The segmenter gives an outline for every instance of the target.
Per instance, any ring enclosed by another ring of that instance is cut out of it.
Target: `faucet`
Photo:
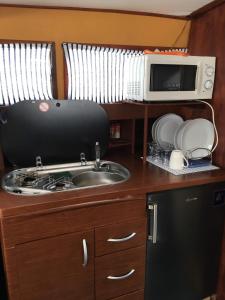
[[[85,157],[85,153],[81,152],[83,153],[80,153],[80,158],[81,166],[86,166],[87,164],[86,158]]]
[[[95,157],[96,155],[95,164],[95,170],[98,171],[100,170],[100,147],[99,142],[96,142],[95,147]]]

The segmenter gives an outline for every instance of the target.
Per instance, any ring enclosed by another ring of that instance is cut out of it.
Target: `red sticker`
[[[43,102],[39,104],[39,110],[42,112],[47,112],[48,111],[50,107],[48,103],[44,102]]]

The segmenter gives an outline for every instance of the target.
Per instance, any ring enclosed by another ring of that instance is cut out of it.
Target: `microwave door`
[[[196,88],[195,80],[197,75],[197,65],[167,65],[152,65],[151,74],[151,80],[150,82],[152,91],[161,92],[176,92],[181,95],[184,92],[195,92]]]
[[[188,100],[192,94],[191,100],[196,89],[195,80],[197,72],[197,65],[192,65],[158,64],[159,63],[149,65],[149,70],[147,70],[148,75],[147,82],[145,78],[145,99],[154,101],[155,100],[179,100],[183,99]],[[186,95],[186,99],[184,98]]]

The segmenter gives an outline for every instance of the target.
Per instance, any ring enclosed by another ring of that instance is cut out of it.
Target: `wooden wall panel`
[[[224,131],[225,125],[225,86],[224,82],[225,76],[225,4],[223,4],[196,19],[192,20],[192,26],[190,36],[189,47],[191,55],[198,55],[215,56],[217,57],[216,70],[216,78],[215,82],[213,98],[212,103],[215,109],[216,115],[216,124],[218,128],[219,136],[219,144],[217,149],[214,155],[214,160],[220,167],[225,167],[225,135]]]
[[[212,103],[215,110],[216,123],[219,135],[219,144],[214,155],[214,162],[225,169],[225,2],[211,10],[195,19],[193,19],[192,24],[189,42],[189,50],[192,55],[197,55],[216,56],[217,60],[216,75],[216,79],[214,93]],[[225,232],[224,234],[224,239],[220,272],[220,276],[218,290],[218,300],[225,300]]]

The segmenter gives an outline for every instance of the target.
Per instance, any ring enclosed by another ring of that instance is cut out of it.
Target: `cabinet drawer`
[[[144,300],[144,290],[140,290],[142,291],[137,291],[133,293],[130,293],[126,295],[121,296],[117,298],[111,299],[114,300]]]
[[[144,288],[145,270],[145,246],[143,246],[119,252],[95,258],[95,274],[96,296],[96,300],[104,300],[118,297],[137,290]]]
[[[139,220],[135,219],[131,221],[127,222],[119,223],[111,225],[98,228],[95,231],[95,252],[96,256],[100,256],[106,254],[112,253],[118,251],[128,249],[134,247],[140,246],[145,244],[146,238],[146,219],[142,218],[144,219]]]
[[[60,208],[58,212],[53,212],[50,210],[43,211],[40,213],[36,213],[18,216],[19,217],[5,218],[2,222],[2,237],[5,247],[11,247],[17,244],[25,243],[31,241],[40,239],[78,231],[82,231],[86,229],[119,222],[123,219],[127,221],[131,219],[146,218],[146,201],[143,195],[139,196],[131,197],[132,200],[128,200],[117,198],[114,203],[107,203],[107,201],[115,201],[113,200],[104,200],[105,203],[90,207],[85,207],[72,209],[70,206],[64,208]]]

